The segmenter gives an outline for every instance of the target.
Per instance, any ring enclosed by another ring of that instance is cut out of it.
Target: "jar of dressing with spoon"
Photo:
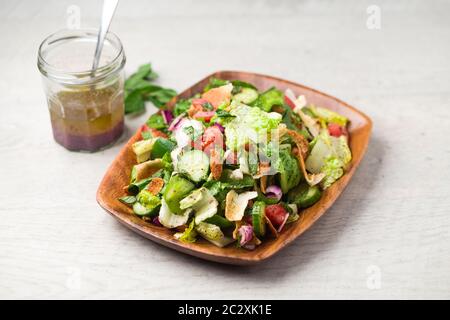
[[[48,104],[54,139],[60,144],[69,150],[88,151],[93,152],[111,144],[122,135],[124,128],[124,74],[123,69],[126,60],[122,45],[118,37],[109,31],[105,39],[98,67],[93,70],[92,63],[96,48],[98,31],[86,29],[82,30],[62,30],[46,38],[39,47],[38,60],[38,67],[43,77],[44,88]]]

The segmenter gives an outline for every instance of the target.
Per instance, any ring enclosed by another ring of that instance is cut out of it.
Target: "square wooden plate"
[[[245,72],[229,71],[220,71],[210,75],[178,95],[177,98],[188,98],[202,90],[211,77],[215,77],[229,80],[240,80],[252,83],[261,91],[274,86],[283,91],[289,87],[297,95],[301,94],[306,95],[307,102],[336,111],[350,119],[349,131],[350,137],[350,146],[353,156],[350,168],[345,175],[324,192],[320,201],[313,206],[301,212],[303,216],[298,221],[288,225],[277,239],[265,239],[262,245],[251,251],[244,250],[231,245],[225,248],[219,248],[203,240],[199,240],[195,243],[183,243],[173,238],[173,231],[147,223],[133,214],[131,209],[119,202],[117,198],[124,195],[123,187],[128,184],[131,169],[135,162],[135,157],[131,148],[132,143],[138,140],[140,136],[140,130],[135,134],[122,149],[107,171],[97,191],[97,200],[100,206],[127,227],[141,235],[156,242],[184,253],[205,259],[222,263],[243,265],[257,263],[272,256],[299,236],[324,214],[342,192],[350,180],[365,153],[371,132],[372,122],[366,115],[345,103],[331,96],[293,82],[269,76]]]

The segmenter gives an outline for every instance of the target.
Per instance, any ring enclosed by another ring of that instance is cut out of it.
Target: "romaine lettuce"
[[[226,145],[233,150],[238,150],[250,140],[256,142],[266,139],[267,135],[271,133],[271,131],[277,128],[281,121],[282,116],[278,113],[273,112],[269,113],[262,111],[261,109],[240,104],[229,112],[236,117],[225,124]]]

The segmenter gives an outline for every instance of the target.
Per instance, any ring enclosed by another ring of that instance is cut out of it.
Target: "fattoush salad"
[[[136,162],[131,171],[130,184],[124,188],[126,194],[118,200],[132,208],[134,214],[155,225],[173,230],[175,238],[183,242],[194,242],[201,237],[221,248],[231,244],[251,251],[270,237],[276,237],[290,224],[299,219],[302,210],[315,204],[321,197],[323,192],[342,176],[348,168],[352,158],[348,142],[348,119],[333,111],[308,103],[303,95],[297,96],[289,89],[283,92],[274,87],[262,92],[250,83],[212,78],[202,92],[188,99],[177,101],[171,111],[164,110],[152,115],[141,129],[141,139],[131,146],[136,156]]]

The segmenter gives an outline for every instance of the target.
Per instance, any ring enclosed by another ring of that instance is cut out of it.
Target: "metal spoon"
[[[106,36],[109,28],[119,0],[104,0],[103,5],[101,23],[100,27],[96,46],[95,55],[92,67],[92,72],[93,74],[98,67],[104,42]]]

